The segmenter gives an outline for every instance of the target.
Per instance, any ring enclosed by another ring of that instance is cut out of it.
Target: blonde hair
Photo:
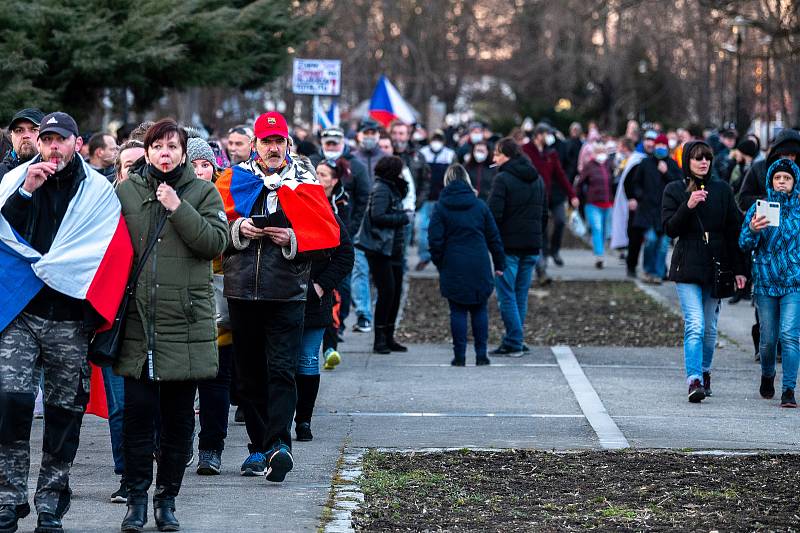
[[[449,166],[446,171],[444,176],[443,183],[444,187],[455,181],[461,181],[466,183],[472,191],[477,193],[472,185],[469,173],[461,164],[455,163]]]

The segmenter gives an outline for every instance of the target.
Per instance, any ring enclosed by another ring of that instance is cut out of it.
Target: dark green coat
[[[226,249],[228,238],[228,227],[220,195],[212,183],[197,179],[190,164],[175,186],[182,201],[180,207],[168,217],[160,238],[149,258],[136,286],[135,305],[129,305],[125,335],[118,361],[113,367],[116,374],[139,379],[144,374],[157,381],[176,381],[206,379],[216,377],[218,366],[216,315],[212,282],[212,261]],[[119,184],[117,191],[133,245],[135,266],[145,249],[164,209],[154,196],[158,185],[155,180],[131,173],[129,179]]]

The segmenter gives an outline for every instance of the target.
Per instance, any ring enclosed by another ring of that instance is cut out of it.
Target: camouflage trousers
[[[27,483],[30,467],[30,438],[35,398],[39,383],[39,375],[44,374],[44,427],[42,460],[34,502],[38,512],[49,512],[62,516],[68,509],[70,500],[69,473],[78,448],[81,422],[88,399],[90,371],[87,359],[88,336],[80,322],[51,321],[22,312],[0,335],[0,505],[20,505],[28,501]]]

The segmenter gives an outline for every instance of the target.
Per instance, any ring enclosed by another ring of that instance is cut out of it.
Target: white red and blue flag
[[[416,117],[416,113],[412,107],[405,101],[398,90],[389,80],[386,76],[381,76],[373,92],[370,103],[369,112],[370,116],[381,124],[386,128],[393,120],[399,120],[407,124],[413,124],[417,122]]]
[[[0,214],[0,322],[0,331],[4,330],[27,305],[45,284],[64,295],[87,301],[103,320],[100,331],[110,328],[122,299],[132,265],[133,251],[128,230],[122,215],[119,201],[107,179],[93,170],[84,162],[86,177],[68,207],[49,251],[42,255],[29,245]],[[22,186],[29,163],[8,172],[0,184],[0,206]]]

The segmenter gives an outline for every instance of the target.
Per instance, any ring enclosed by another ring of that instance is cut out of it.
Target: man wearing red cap
[[[670,241],[663,231],[661,222],[662,200],[663,192],[667,183],[682,178],[682,173],[676,162],[669,157],[668,138],[662,133],[655,138],[653,151],[639,164],[632,187],[636,208],[632,225],[644,234],[645,241],[643,257],[644,280],[649,283],[660,284],[666,272],[666,256]],[[634,270],[639,257],[628,257],[628,271]]]
[[[297,259],[299,228],[292,224],[288,206],[279,202],[279,190],[285,186],[294,190],[306,183],[319,187],[324,199],[324,192],[313,174],[288,156],[288,129],[286,121],[280,113],[270,112],[260,116],[254,124],[253,156],[225,173],[216,182],[224,201],[230,226],[233,248],[226,253],[224,264],[224,295],[228,300],[234,342],[238,392],[249,438],[249,456],[242,465],[241,474],[245,476],[265,475],[269,481],[280,482],[293,467],[290,431],[296,400],[295,367],[301,343],[306,296],[310,272],[310,261]]]

